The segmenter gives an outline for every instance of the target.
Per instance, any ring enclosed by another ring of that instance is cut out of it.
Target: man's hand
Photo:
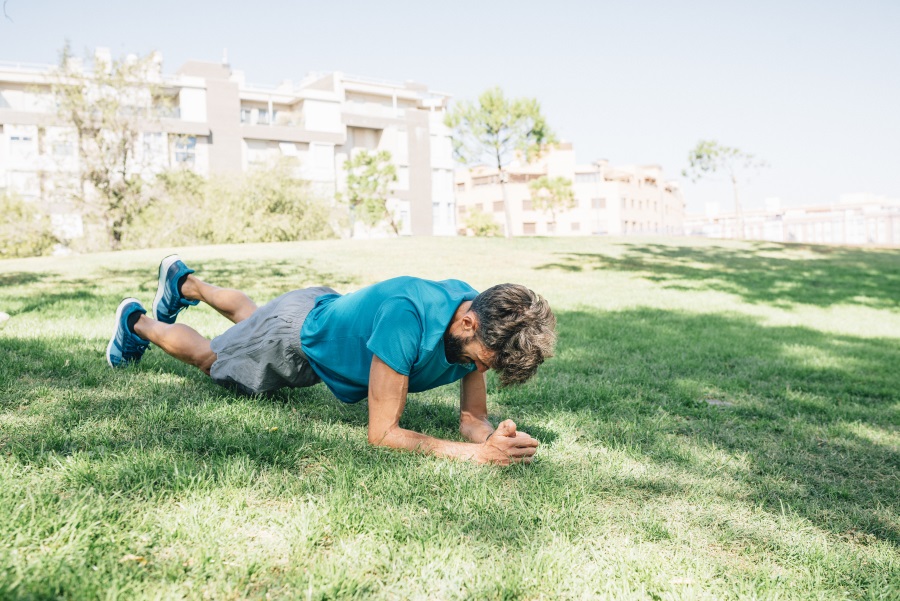
[[[531,462],[539,444],[537,440],[523,432],[517,432],[515,423],[511,420],[506,420],[499,425],[497,429],[481,446],[475,458],[480,463],[490,463],[502,465],[508,465],[514,463],[531,463]]]

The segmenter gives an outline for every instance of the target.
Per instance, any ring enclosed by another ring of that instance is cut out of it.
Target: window
[[[504,211],[504,201],[500,200],[501,201],[494,201],[493,204],[493,211],[496,212],[500,212]]]
[[[264,124],[269,124],[269,115],[267,109],[259,109],[258,112],[257,124],[266,125]]]
[[[34,136],[28,135],[13,135],[9,137],[9,149],[10,157],[16,159],[31,159],[37,148]]]
[[[242,108],[240,112],[240,123],[251,123],[251,109],[247,108]]]
[[[458,211],[460,215],[462,215],[466,214],[467,210],[467,207],[463,205],[459,205],[461,206],[458,206]]]
[[[593,209],[606,209],[606,198],[593,198],[591,201],[591,205]]]
[[[523,235],[534,235],[536,232],[536,222],[524,222],[523,225]]]
[[[588,173],[575,173],[575,183],[591,183],[600,181],[600,173],[596,172],[592,172]]]
[[[456,190],[459,192],[464,192],[466,187],[464,182],[457,182],[456,185]]]
[[[176,164],[193,167],[196,159],[196,137],[192,136],[177,137],[175,143],[175,160]]]
[[[556,223],[554,222],[549,222],[551,223],[547,223],[547,233],[555,233],[556,231]]]
[[[571,223],[571,231],[576,232],[580,231],[581,227],[581,226],[580,222],[575,222]]]
[[[531,199],[524,199],[522,202],[522,210],[525,211],[529,211],[533,210],[533,204]]]
[[[142,135],[142,148],[143,156],[146,160],[157,161],[168,165],[168,138],[163,132],[144,132]]]
[[[484,203],[476,203],[473,208],[475,211],[482,212],[484,211]]]

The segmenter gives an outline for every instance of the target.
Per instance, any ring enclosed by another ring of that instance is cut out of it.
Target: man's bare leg
[[[134,332],[139,336],[151,342],[168,354],[185,363],[195,366],[208,375],[211,367],[217,357],[210,347],[210,341],[195,330],[183,324],[166,324],[158,321],[145,314],[137,320],[134,326]]]
[[[156,320],[146,314],[140,316],[134,326],[134,332],[139,336],[151,342],[168,354],[183,362],[196,367],[208,375],[211,367],[217,357],[211,349],[209,340],[190,327],[183,324],[167,324]],[[221,288],[204,282],[192,274],[187,274],[180,288],[181,293],[186,299],[203,301],[232,322],[237,323],[247,318],[256,311],[257,305],[244,293],[235,289]]]
[[[184,297],[190,300],[198,300],[206,303],[232,322],[237,323],[249,317],[257,309],[257,305],[244,293],[236,289],[222,288],[204,282],[190,273],[185,279],[181,287],[181,292]]]

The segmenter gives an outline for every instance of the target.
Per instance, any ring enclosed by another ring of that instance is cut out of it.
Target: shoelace
[[[148,343],[141,342],[141,340],[137,335],[130,332],[131,331],[126,331],[123,337],[121,347],[123,356],[138,353],[143,353],[149,345]]]

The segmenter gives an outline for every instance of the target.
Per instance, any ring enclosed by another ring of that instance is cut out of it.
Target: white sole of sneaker
[[[165,277],[171,265],[180,259],[179,255],[175,254],[166,257],[162,260],[159,266],[158,281],[158,287],[156,295],[152,305],[152,314],[155,319],[159,320],[157,308],[165,293]]]
[[[124,307],[131,302],[139,303],[139,301],[133,297],[129,297],[122,300],[119,305],[116,312],[114,329],[106,350],[106,355],[107,361],[110,367],[115,367],[111,360],[111,351],[113,347],[118,327]]]

